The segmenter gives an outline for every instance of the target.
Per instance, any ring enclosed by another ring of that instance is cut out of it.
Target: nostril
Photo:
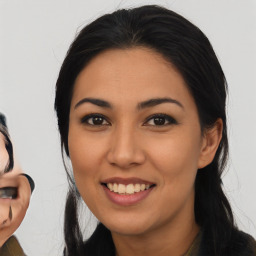
[[[111,148],[107,155],[107,159],[109,163],[113,166],[119,167],[123,169],[129,169],[130,167],[143,164],[145,161],[146,157],[143,151],[135,145],[132,145],[132,142],[126,143],[118,142],[120,143],[113,148]],[[114,139],[117,140],[119,139]]]

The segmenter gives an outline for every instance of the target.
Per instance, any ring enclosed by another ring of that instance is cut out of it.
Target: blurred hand
[[[33,181],[29,176],[25,176],[21,174],[21,170],[14,164],[13,149],[12,142],[11,142],[6,123],[6,119],[4,115],[0,113],[0,249],[7,240],[8,240],[20,225],[25,215],[28,208],[31,194],[34,187]]]

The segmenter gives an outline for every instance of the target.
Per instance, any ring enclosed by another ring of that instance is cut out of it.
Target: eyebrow
[[[107,108],[112,108],[111,104],[110,103],[106,101],[101,99],[89,98],[85,98],[81,100],[75,105],[74,109],[75,108],[76,109],[78,107],[82,104],[88,102],[92,104],[96,105],[100,107]]]
[[[165,98],[156,98],[147,100],[142,102],[138,104],[137,109],[141,110],[142,109],[155,106],[163,103],[172,103],[177,105],[182,108],[184,108],[184,106],[178,101],[174,99],[167,97]]]
[[[160,104],[167,103],[171,103],[175,104],[180,107],[184,109],[184,106],[178,101],[174,99],[167,97],[163,98],[155,98],[151,99],[138,103],[137,108],[139,110],[145,109],[146,108],[153,107]],[[78,102],[74,107],[75,109],[84,103],[90,103],[96,105],[100,107],[112,109],[113,108],[111,104],[105,100],[93,98],[84,98]]]

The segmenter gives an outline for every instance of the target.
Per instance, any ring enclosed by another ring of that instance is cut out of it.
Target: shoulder
[[[255,256],[256,254],[256,242],[253,237],[248,234],[238,230],[234,230],[228,247],[227,250],[233,253],[232,254],[232,255],[237,256]]]
[[[115,248],[110,231],[101,223],[99,223],[90,238],[84,242],[83,249],[83,254],[86,255],[102,256],[101,255],[107,256],[111,256],[115,255]]]
[[[256,256],[256,243],[253,237],[248,234],[241,231],[233,227],[228,235],[223,233],[217,236],[213,237],[211,232],[207,229],[202,230],[202,238],[200,242],[200,247],[198,255],[203,256],[211,256],[215,255],[222,256]]]

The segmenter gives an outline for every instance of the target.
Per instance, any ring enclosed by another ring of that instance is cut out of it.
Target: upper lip
[[[146,180],[135,177],[126,178],[118,177],[110,177],[112,178],[108,178],[101,181],[101,183],[107,184],[108,183],[114,183],[127,185],[130,184],[147,184],[152,185],[155,183]]]

